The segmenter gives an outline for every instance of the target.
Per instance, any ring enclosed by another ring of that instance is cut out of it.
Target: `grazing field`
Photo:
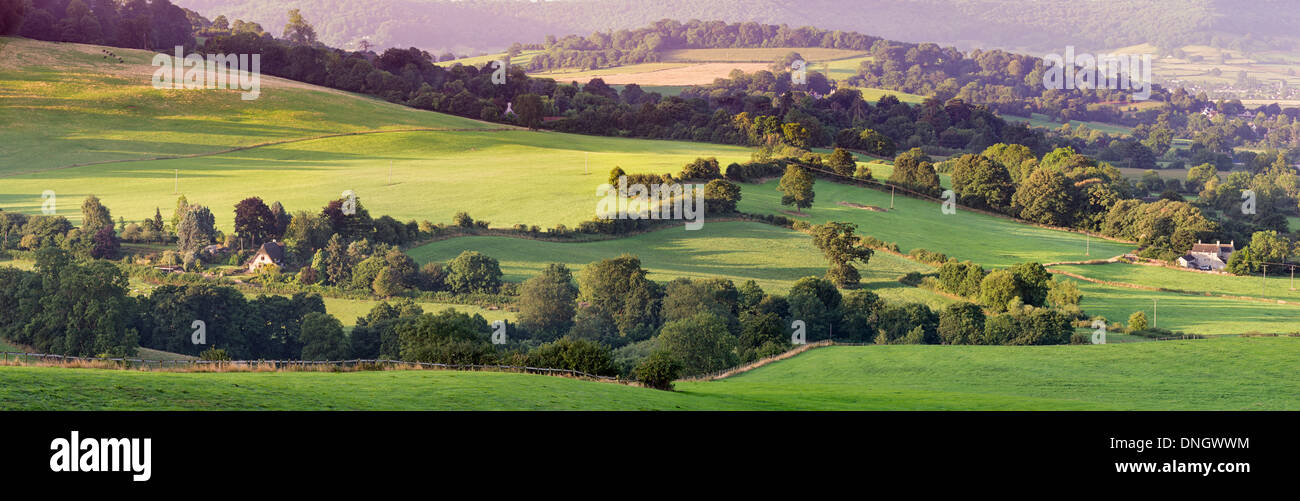
[[[1266,333],[1283,333],[1300,332],[1300,306],[1161,292],[1101,285],[1065,277],[1077,283],[1082,294],[1081,309],[1090,316],[1103,316],[1109,321],[1127,324],[1129,316],[1137,311],[1144,311],[1150,325],[1188,334],[1217,335],[1257,332]]]
[[[468,66],[473,66],[481,68],[485,65],[497,60],[504,60],[507,56],[506,52],[497,53],[477,56],[458,58],[453,60],[438,62],[436,64],[445,68],[449,68],[458,64]],[[511,65],[526,65],[531,62],[533,56],[545,52],[540,50],[525,50],[509,60]]]
[[[449,223],[459,210],[498,226],[524,224],[551,227],[561,223],[571,227],[595,215],[595,187],[607,181],[609,170],[617,165],[629,172],[675,173],[696,157],[717,157],[722,164],[749,160],[750,149],[698,143],[600,137],[517,130],[480,132],[396,132],[305,141],[195,158],[131,162],[80,167],[8,177],[0,185],[0,209],[39,213],[44,190],[57,191],[60,214],[79,224],[79,202],[94,193],[116,215],[133,222],[153,215],[156,206],[169,216],[176,200],[175,183],[191,204],[210,206],[220,229],[231,230],[234,204],[248,196],[259,196],[268,202],[279,201],[290,211],[317,210],[346,190],[353,190],[371,215]]]
[[[629,172],[676,172],[694,158],[716,156],[724,164],[749,159],[748,148],[685,142],[640,140],[535,132],[408,108],[359,96],[288,81],[282,86],[266,76],[259,100],[244,102],[235,91],[161,91],[150,86],[149,52],[114,49],[129,61],[121,65],[100,60],[97,46],[8,39],[2,54],[22,56],[0,63],[0,113],[9,118],[0,123],[0,209],[38,213],[46,190],[56,191],[57,213],[80,223],[79,204],[86,195],[95,194],[117,215],[133,222],[152,215],[156,206],[169,216],[178,194],[212,209],[220,229],[231,230],[234,203],[252,195],[283,203],[288,210],[317,210],[346,190],[354,190],[372,215],[448,223],[455,212],[466,211],[497,226],[574,224],[594,216],[596,187],[616,164]],[[365,130],[388,130],[381,133],[306,140],[202,157],[136,161],[62,168],[77,163],[218,152],[235,147]],[[393,132],[411,128],[441,130]]]
[[[852,87],[862,92],[863,98],[867,101],[874,103],[878,102],[880,98],[886,95],[892,95],[899,99],[901,102],[916,105],[924,102],[927,96],[906,93],[898,91],[874,88],[860,87]]]
[[[1099,122],[1083,121],[1073,120],[1069,122],[1070,127],[1076,129],[1081,126],[1086,126],[1090,129],[1105,132],[1114,135],[1126,136],[1132,134],[1132,128]],[[1027,119],[1023,117],[1012,115],[999,115],[1004,119],[1011,123],[1024,122],[1028,122],[1031,127],[1038,127],[1052,129],[1059,129],[1066,124],[1054,121],[1045,115],[1034,113],[1031,118]]]
[[[459,129],[498,129],[505,126],[410,108],[367,97],[263,75],[260,98],[244,102],[236,90],[158,90],[151,86],[153,52],[112,47],[127,63],[111,63],[100,58],[101,46],[42,42],[23,39],[5,39],[10,41],[0,48],[0,152],[0,177],[88,162],[208,153],[275,141],[357,131],[420,128]],[[73,173],[58,173],[50,177],[75,177]]]
[[[725,380],[709,382],[678,382],[676,393],[548,376],[488,372],[394,371],[348,373],[283,372],[279,373],[174,373],[32,367],[0,367],[0,409],[47,410],[551,410],[801,410],[1300,410],[1300,382],[1292,375],[1300,359],[1300,338],[1225,338],[1219,339],[1098,345],[1022,347],[990,346],[881,346],[820,348]]]
[[[356,325],[357,317],[365,317],[373,307],[379,304],[381,300],[375,299],[371,300],[349,299],[325,297],[324,301],[327,313],[340,320],[346,330],[350,331]],[[497,320],[507,320],[513,322],[517,314],[503,310],[489,310],[480,306],[458,304],[417,302],[425,313],[437,313],[449,308],[453,309],[459,312],[471,315],[477,314],[481,315],[489,322]],[[389,303],[394,304],[390,299]]]
[[[432,243],[407,251],[421,264],[433,261],[447,261],[466,250],[476,250],[499,260],[507,281],[521,281],[537,274],[549,263],[564,263],[575,271],[592,262],[617,257],[624,253],[637,255],[653,280],[666,281],[679,277],[704,278],[728,278],[739,284],[752,278],[767,292],[785,293],[794,282],[803,277],[825,275],[828,263],[806,234],[761,223],[747,222],[710,222],[706,220],[701,230],[688,231],[680,227],[669,228],[620,239],[580,243],[549,242],[506,237],[459,237]],[[859,266],[864,286],[889,299],[918,302],[941,306],[952,301],[925,290],[903,285],[896,280],[908,272],[933,273],[932,267],[883,253],[876,253],[865,267]]]
[[[938,203],[899,195],[894,198],[894,209],[881,212],[840,205],[841,201],[889,209],[891,196],[889,192],[818,180],[814,188],[817,197],[812,208],[804,210],[805,216],[794,215],[791,207],[781,205],[776,179],[762,184],[744,184],[739,210],[752,213],[779,214],[816,224],[833,221],[858,223],[858,234],[873,236],[887,242],[896,242],[905,253],[913,248],[923,248],[963,260],[970,260],[987,267],[1002,267],[1028,261],[1049,262],[1075,261],[1113,257],[1133,249],[1132,245],[1096,238],[1091,238],[1091,255],[1086,254],[1085,235],[1037,227],[1007,219],[966,211],[944,216]]]
[[[747,73],[768,69],[768,65],[761,63],[722,63],[649,63],[579,72],[539,73],[534,76],[552,78],[559,82],[577,81],[584,84],[594,78],[600,77],[606,84],[616,85],[636,84],[646,86],[684,86],[710,84],[719,78],[728,78],[731,73],[737,70]]]
[[[774,47],[770,48],[727,48],[705,49],[683,49],[667,51],[663,55],[663,61],[670,62],[754,62],[770,64],[792,52],[796,52],[809,62],[819,62],[858,57],[863,56],[865,52],[847,49],[817,48],[791,48]]]
[[[1100,280],[1130,283],[1145,286],[1218,295],[1245,296],[1281,300],[1295,304],[1297,314],[1300,315],[1300,290],[1293,289],[1289,270],[1271,268],[1268,276],[1241,276],[1214,274],[1124,263],[1108,263],[1099,265],[1061,265],[1053,268]]]

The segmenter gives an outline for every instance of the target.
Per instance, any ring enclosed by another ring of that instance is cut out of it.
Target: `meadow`
[[[506,281],[522,281],[539,273],[550,263],[564,263],[575,272],[591,262],[617,257],[624,253],[638,255],[650,279],[663,282],[679,277],[700,278],[729,278],[737,284],[752,279],[766,291],[784,294],[795,281],[806,276],[823,276],[827,268],[827,261],[806,234],[757,222],[708,222],[707,217],[701,230],[688,231],[681,227],[672,227],[620,239],[578,243],[552,242],[507,237],[481,236],[450,238],[411,249],[407,252],[420,263],[448,261],[465,250],[475,250],[499,260]],[[884,253],[876,253],[865,267],[859,265],[864,286],[886,298],[942,306],[952,301],[924,290],[903,285],[896,280],[908,272],[931,273],[934,269],[926,265]]]
[[[547,376],[489,372],[424,371],[229,373],[175,373],[35,367],[0,367],[0,409],[19,410],[683,410],[1300,410],[1300,382],[1291,376],[1300,360],[1300,339],[1284,338],[1238,338],[1138,343],[1028,347],[980,346],[880,346],[819,348],[718,382],[678,382],[674,392]]]
[[[1060,265],[1053,268],[1100,280],[1129,283],[1152,287],[1217,295],[1245,296],[1280,300],[1296,304],[1297,314],[1300,314],[1300,291],[1293,289],[1290,271],[1281,269],[1270,269],[1268,277],[1258,276],[1242,276],[1205,273],[1117,262],[1097,265]]]
[[[1088,121],[1071,120],[1068,124],[1071,128],[1076,129],[1081,126],[1085,126],[1092,130],[1097,130],[1108,133],[1112,135],[1124,136],[1132,134],[1132,128],[1119,125]],[[1034,113],[1031,118],[1026,118],[1013,115],[999,115],[1008,122],[1015,123],[1026,122],[1032,127],[1036,127],[1050,129],[1059,129],[1067,123],[1057,122],[1042,114]]]
[[[102,60],[99,45],[61,44],[9,38],[0,49],[0,140],[0,177],[83,163],[200,154],[277,141],[359,131],[423,128],[442,129],[499,129],[506,126],[414,109],[368,97],[263,75],[260,98],[244,102],[236,90],[190,91],[152,88],[152,51],[110,48],[126,60],[125,64]],[[70,177],[78,173],[52,173],[52,177]],[[60,148],[46,147],[57,142]]]
[[[618,165],[628,172],[674,173],[697,157],[716,157],[724,164],[749,160],[750,149],[698,143],[599,137],[519,130],[484,132],[396,132],[303,141],[204,157],[117,163],[55,170],[11,176],[0,183],[0,209],[38,214],[44,190],[54,190],[60,203],[58,213],[79,224],[79,204],[86,195],[94,194],[117,215],[134,222],[152,216],[157,207],[169,218],[179,191],[192,203],[212,208],[218,227],[229,231],[233,222],[233,205],[246,197],[259,196],[268,202],[279,201],[290,211],[315,211],[347,190],[353,190],[371,215],[449,223],[456,212],[465,211],[475,218],[489,221],[496,227],[524,224],[551,227],[560,224],[571,226],[595,216],[595,187],[607,181],[609,170]]]
[[[719,62],[745,62],[772,63],[792,52],[796,52],[808,62],[822,62],[863,56],[864,52],[847,49],[819,48],[820,47],[808,48],[771,47],[769,48],[722,48],[700,49],[684,49],[672,50],[665,52],[662,59],[667,62],[691,62],[696,63]]]
[[[1101,285],[1066,277],[1078,285],[1082,295],[1080,306],[1088,316],[1102,316],[1110,322],[1128,323],[1129,316],[1137,311],[1144,311],[1150,325],[1173,331],[1181,331],[1187,334],[1212,335],[1238,334],[1254,332],[1269,333],[1284,333],[1300,332],[1300,307],[1290,305],[1153,291]]]
[[[803,210],[804,216],[795,215],[789,206],[781,206],[775,179],[762,184],[744,184],[739,209],[744,212],[764,214],[780,214],[814,224],[835,221],[857,223],[859,235],[870,235],[887,242],[896,242],[904,253],[917,247],[939,252],[961,260],[970,260],[987,267],[1002,267],[1028,261],[1047,263],[1105,258],[1119,255],[1133,249],[1132,245],[1098,238],[1091,238],[1091,255],[1087,254],[1086,236],[1082,234],[1037,227],[998,217],[960,210],[956,214],[944,215],[939,203],[898,195],[893,198],[894,209],[880,212],[838,204],[846,202],[889,209],[892,204],[890,192],[819,180],[814,186],[816,197],[813,207]]]

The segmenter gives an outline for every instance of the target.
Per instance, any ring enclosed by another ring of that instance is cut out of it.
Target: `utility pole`
[[[1263,274],[1261,284],[1261,297],[1263,297],[1266,293],[1267,266],[1267,263],[1262,265],[1263,270]]]
[[[174,190],[173,195],[179,194],[178,193],[179,173],[179,169],[175,169],[174,188]]]
[[[1158,298],[1153,298],[1153,327],[1158,327]]]
[[[1295,267],[1293,264],[1290,268],[1291,274],[1290,284],[1291,283],[1290,289],[1291,291],[1295,291],[1294,281]]]
[[[892,184],[891,187],[891,199],[890,210],[894,209],[894,200],[895,188]]]
[[[1090,235],[1089,233],[1085,233],[1086,237],[1086,255],[1090,257]]]

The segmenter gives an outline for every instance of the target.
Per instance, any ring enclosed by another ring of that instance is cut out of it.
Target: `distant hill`
[[[374,0],[362,3],[349,0],[301,0],[288,4],[274,0],[175,0],[211,19],[218,15],[258,22],[277,35],[286,21],[288,8],[299,7],[327,44],[346,47],[365,38],[380,46],[416,46],[427,49],[464,52],[500,50],[515,42],[539,42],[549,35],[559,36],[640,27],[660,19],[742,21],[856,31],[889,39],[918,42],[927,41],[969,47],[1010,48],[1039,52],[1058,51],[1066,44],[1098,50],[1150,42],[1166,47],[1194,44],[1220,45],[1225,48],[1294,49],[1300,46],[1293,27],[1300,23],[1300,12],[1291,0],[1256,0],[1245,7],[1231,0],[1134,0],[1123,2],[1082,2],[1074,0],[1036,0],[1030,9],[1023,0],[565,0],[538,2],[526,0]]]

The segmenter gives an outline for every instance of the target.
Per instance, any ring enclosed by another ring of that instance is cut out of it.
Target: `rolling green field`
[[[815,224],[831,221],[858,223],[858,234],[873,236],[887,242],[896,242],[904,252],[918,247],[940,252],[962,260],[970,260],[985,266],[1008,266],[1027,261],[1052,262],[1085,260],[1116,256],[1132,249],[1131,245],[1095,238],[1091,238],[1091,256],[1086,255],[1085,235],[1036,227],[997,217],[965,211],[950,215],[943,215],[938,203],[898,195],[894,199],[895,209],[883,213],[837,204],[847,202],[889,209],[891,193],[819,180],[814,187],[816,198],[813,207],[805,210],[806,217],[792,216],[789,207],[780,205],[780,194],[776,189],[777,181],[773,180],[760,185],[744,184],[739,209],[743,212],[781,214]]]
[[[579,243],[551,242],[505,237],[459,237],[431,243],[408,251],[421,264],[432,261],[448,261],[464,250],[476,250],[499,260],[506,280],[521,281],[539,273],[549,263],[564,263],[574,271],[594,261],[617,257],[624,253],[637,255],[653,280],[666,281],[679,277],[704,278],[729,278],[738,284],[753,278],[767,292],[785,293],[796,280],[808,276],[823,276],[827,268],[826,260],[807,235],[762,223],[744,222],[708,222],[707,217],[701,230],[689,231],[679,227],[664,229],[621,239]],[[905,286],[897,281],[898,277],[913,271],[928,273],[934,270],[925,265],[884,253],[876,253],[865,267],[859,266],[864,285],[886,298],[943,306],[951,300],[921,289]]]
[[[677,172],[696,157],[717,157],[722,164],[749,159],[749,149],[722,145],[585,136],[520,130],[487,132],[397,132],[304,141],[197,158],[144,161],[80,167],[8,177],[0,185],[0,209],[38,213],[43,190],[56,190],[60,213],[78,224],[81,199],[94,193],[117,216],[136,221],[153,215],[156,206],[169,215],[176,202],[174,173],[179,170],[179,187],[190,203],[210,206],[219,228],[231,229],[234,204],[248,196],[259,196],[268,202],[279,201],[290,211],[317,210],[346,190],[353,190],[371,215],[449,223],[459,210],[502,228],[518,223],[551,227],[561,223],[571,226],[594,217],[597,199],[594,188],[607,181],[609,169],[617,165],[629,172]],[[587,161],[591,174],[583,173]]]
[[[820,62],[862,56],[864,52],[855,50],[812,47],[801,47],[797,48],[781,47],[769,47],[767,48],[722,48],[700,49],[682,49],[666,51],[663,55],[663,61],[672,62],[748,62],[771,63],[791,52],[796,52],[809,62]]]
[[[736,410],[1292,410],[1300,408],[1300,382],[1292,376],[1300,358],[1300,338],[1223,338],[1206,340],[1043,347],[966,346],[882,346],[821,348],[718,382],[678,382],[676,393],[548,376],[483,372],[399,371],[344,373],[172,373],[0,366],[0,410],[169,410],[176,409],[221,410]]]
[[[1252,332],[1273,333],[1300,332],[1300,307],[1259,302],[1151,291],[1101,285],[1066,277],[1077,283],[1082,294],[1081,309],[1090,316],[1102,316],[1111,322],[1127,323],[1130,315],[1136,311],[1145,311],[1149,323],[1162,328],[1192,334],[1210,335],[1237,334]]]
[[[1184,271],[1169,268],[1121,263],[1109,263],[1097,265],[1061,265],[1053,268],[1100,280],[1131,283],[1146,286],[1219,295],[1243,296],[1282,300],[1295,304],[1300,315],[1300,290],[1291,290],[1291,276],[1287,270],[1271,270],[1269,277],[1224,275]]]
[[[1114,135],[1128,135],[1132,133],[1132,128],[1099,122],[1071,120],[1068,125],[1074,128],[1084,125],[1093,130],[1099,130]],[[1028,122],[1030,126],[1052,129],[1058,129],[1065,123],[1055,122],[1050,119],[1045,115],[1035,113],[1030,119],[1012,115],[999,115],[1009,122]]]
[[[408,108],[337,91],[264,77],[261,98],[242,102],[234,91],[162,91],[149,86],[148,52],[117,49],[132,65],[101,62],[97,46],[9,39],[3,54],[23,56],[0,64],[0,115],[0,154],[0,209],[38,213],[44,190],[56,191],[58,213],[79,224],[79,203],[88,194],[96,195],[117,215],[133,222],[151,216],[156,206],[169,215],[179,191],[193,203],[210,206],[220,227],[229,231],[235,203],[251,195],[282,202],[289,210],[317,210],[346,190],[355,191],[371,214],[447,223],[460,210],[498,226],[575,224],[595,214],[595,188],[616,164],[629,172],[676,172],[694,158],[716,156],[723,164],[748,160],[750,149],[698,143],[624,139],[500,129],[504,126]],[[445,129],[436,131],[394,132],[308,140],[204,157],[126,162],[55,169],[77,163],[215,152],[235,147],[342,132],[412,128]]]
[[[0,49],[0,140],[0,176],[89,162],[207,153],[274,141],[356,131],[413,128],[483,129],[504,127],[500,125],[414,109],[359,95],[304,84],[263,75],[260,98],[243,102],[236,90],[190,91],[152,88],[150,80],[154,67],[149,65],[153,52],[112,47],[127,63],[106,62],[98,53],[102,46],[41,42],[23,39],[5,39],[10,41]],[[78,176],[78,172],[50,174],[54,179]],[[47,147],[57,142],[60,148]]]
[[[355,325],[357,317],[365,317],[373,307],[380,303],[380,300],[364,300],[324,297],[324,301],[327,313],[340,320],[346,330],[350,332]],[[471,315],[477,314],[481,315],[489,322],[497,320],[507,320],[513,322],[517,316],[515,313],[504,310],[490,310],[478,306],[457,304],[417,302],[425,313],[438,313],[448,308]]]

